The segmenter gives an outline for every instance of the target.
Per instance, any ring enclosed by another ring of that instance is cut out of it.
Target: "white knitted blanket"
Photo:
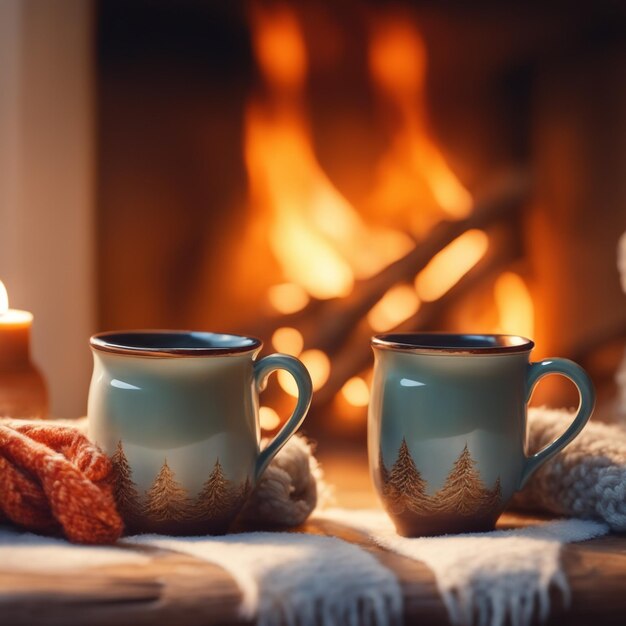
[[[53,573],[119,563],[145,563],[149,558],[140,551],[128,550],[129,545],[148,545],[188,554],[215,564],[228,571],[237,583],[242,593],[239,618],[246,621],[255,620],[261,626],[279,626],[285,624],[304,626],[358,626],[394,626],[401,623],[402,597],[400,586],[394,574],[379,562],[366,550],[336,538],[309,534],[260,532],[236,534],[219,537],[173,537],[153,535],[139,535],[121,540],[118,546],[99,547],[75,545],[61,539],[38,536],[0,525],[0,571],[15,570]]]
[[[569,591],[560,563],[560,548],[564,543],[581,541],[607,533],[609,529],[626,530],[626,433],[623,429],[591,423],[572,444],[537,472],[523,493],[516,496],[517,504],[590,519],[572,519],[546,523],[529,528],[471,535],[410,539],[398,536],[383,511],[332,510],[317,514],[318,518],[344,524],[366,534],[378,546],[425,563],[433,572],[452,623],[486,626],[528,626],[534,614],[544,619],[549,612],[549,585],[559,589],[567,602]],[[145,544],[189,554],[221,566],[234,577],[242,591],[241,619],[255,620],[263,626],[324,624],[332,626],[366,624],[385,626],[401,622],[402,597],[397,577],[368,551],[337,538],[297,533],[245,533],[223,537],[179,538],[144,535],[124,539],[119,547],[74,546],[60,539],[41,537],[0,526],[0,570],[20,569],[51,572],[148,559],[145,554],[128,550],[128,544]],[[529,410],[529,447],[533,452],[556,438],[572,419],[568,411]],[[311,467],[302,461],[311,450],[299,443],[268,478],[264,494],[285,491],[284,500],[293,506],[282,515],[301,516],[306,499],[293,505],[289,490],[290,463]],[[314,493],[308,479],[303,482],[305,494]]]
[[[569,587],[560,563],[560,549],[563,544],[591,539],[608,533],[608,527],[601,523],[572,519],[544,523],[519,529],[501,530],[485,533],[417,538],[406,538],[398,535],[388,517],[381,511],[364,511],[336,509],[320,514],[325,519],[350,526],[366,533],[372,541],[381,547],[426,564],[435,574],[437,585],[452,623],[461,625],[502,626],[507,622],[514,626],[528,626],[537,614],[542,621],[548,617],[550,606],[549,589],[552,584],[561,592],[565,605],[570,601]]]
[[[519,508],[540,510],[562,515],[604,521],[615,531],[626,532],[626,429],[618,425],[609,425],[592,421],[587,424],[578,437],[553,459],[545,464],[533,475],[523,491],[515,496],[513,505]],[[528,415],[529,421],[528,447],[531,452],[537,451],[555,440],[567,427],[573,417],[571,412],[561,409],[531,408]]]
[[[231,574],[242,591],[241,618],[266,626],[286,624],[336,626],[350,625],[394,626],[402,621],[402,596],[399,583],[394,574],[365,549],[337,538],[299,533],[247,533],[218,537],[177,538],[152,535],[140,535],[122,540],[119,547],[93,547],[72,545],[63,540],[37,536],[0,525],[0,569],[56,572],[115,563],[146,562],[145,554],[128,550],[128,545],[149,545],[185,553],[221,566]],[[452,623],[503,626],[507,620],[514,626],[527,626],[535,613],[545,618],[549,609],[548,587],[553,584],[568,598],[567,582],[560,566],[559,551],[563,543],[588,539],[608,532],[606,525],[590,521],[570,520],[547,523],[531,528],[474,535],[411,539],[398,537],[383,511],[355,511],[336,509],[319,515],[320,519],[343,524],[365,533],[379,546],[427,564],[434,573]]]

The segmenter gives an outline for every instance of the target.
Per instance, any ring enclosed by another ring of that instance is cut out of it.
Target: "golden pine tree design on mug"
[[[120,440],[111,459],[114,471],[113,493],[119,510],[127,521],[132,521],[142,515],[156,522],[179,521],[206,521],[214,523],[228,521],[247,497],[251,489],[249,477],[240,485],[226,479],[221,462],[217,460],[212,471],[195,500],[191,500],[187,490],[177,481],[174,473],[165,459],[161,468],[150,487],[145,493],[143,503],[136,484],[132,479],[132,471]]]
[[[404,438],[399,449],[397,460],[392,467],[391,471],[383,470],[386,477],[383,493],[388,499],[390,508],[393,513],[400,514],[407,509],[414,511],[422,511],[430,508],[429,498],[426,493],[427,482],[422,478],[414,463]],[[385,467],[381,457],[381,468]]]
[[[233,513],[238,510],[243,500],[247,497],[250,487],[249,479],[247,478],[243,485],[234,484],[225,477],[221,463],[218,458],[209,477],[205,482],[193,505],[194,516],[198,519],[210,519],[214,521],[231,518]]]
[[[487,489],[482,481],[475,462],[470,453],[467,444],[454,464],[443,487],[432,496],[426,494],[427,483],[422,477],[412,458],[405,439],[403,438],[396,461],[390,470],[386,469],[381,453],[380,458],[380,472],[383,485],[383,496],[391,513],[401,514],[408,510],[412,512],[435,515],[452,513],[464,516],[486,513],[497,509],[501,500],[501,485],[499,476],[492,489]]]
[[[132,471],[124,452],[122,442],[118,441],[115,453],[112,455],[111,460],[113,468],[113,495],[120,512],[126,519],[133,518],[141,514],[142,510],[139,492],[136,485],[132,480]]]
[[[436,493],[434,497],[435,502],[434,509],[443,512],[448,512],[452,511],[461,515],[472,515],[478,512],[488,510],[499,502],[501,495],[499,476],[492,491],[487,489],[481,479],[474,460],[471,455],[466,444],[461,454],[454,464],[452,469],[448,476],[443,488]]]
[[[186,521],[192,516],[193,509],[186,489],[176,481],[175,476],[165,459],[163,464],[153,483],[146,493],[146,502],[143,513],[154,521],[162,522],[167,521]]]

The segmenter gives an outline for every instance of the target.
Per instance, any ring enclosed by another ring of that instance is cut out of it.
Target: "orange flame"
[[[472,198],[450,169],[443,155],[429,135],[426,112],[425,83],[427,60],[425,47],[419,32],[404,19],[390,17],[379,21],[374,29],[369,48],[369,61],[372,77],[385,99],[397,113],[399,126],[389,151],[380,159],[378,175],[378,186],[373,195],[372,202],[401,214],[410,209],[418,221],[412,225],[421,232],[440,216],[431,214],[443,212],[446,217],[456,219],[466,217],[472,210]],[[432,203],[428,211],[428,195]]]
[[[302,87],[307,71],[307,54],[296,17],[287,6],[276,6],[271,9],[253,6],[252,20],[253,24],[253,43],[256,59],[267,82],[277,89],[294,89]]]
[[[488,248],[488,236],[481,230],[473,229],[463,233],[432,258],[427,265],[416,277],[415,284],[418,295],[422,301],[433,301],[439,299],[450,289],[483,257]]]
[[[370,311],[367,318],[372,329],[377,332],[383,332],[391,329],[406,320],[417,312],[420,305],[420,301],[414,288],[410,285],[401,284],[391,288],[385,294]]]
[[[498,330],[500,332],[520,335],[526,337],[534,337],[534,307],[532,297],[524,281],[518,274],[511,272],[504,272],[497,279],[494,286],[494,296],[499,314],[500,323]]]
[[[392,230],[372,231],[324,173],[315,156],[300,96],[306,74],[307,65],[306,52],[298,22],[291,9],[268,10],[258,7],[253,13],[254,48],[257,60],[273,96],[273,103],[258,100],[247,108],[245,124],[245,157],[252,199],[268,216],[269,243],[286,279],[303,288],[312,296],[321,299],[345,296],[350,292],[356,279],[372,275],[407,252],[414,243],[408,236]]]

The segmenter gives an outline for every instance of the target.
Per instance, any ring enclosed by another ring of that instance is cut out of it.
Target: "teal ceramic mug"
[[[566,359],[552,358],[533,363],[528,360],[534,342],[521,337],[501,335],[423,334],[380,334],[372,339],[375,363],[368,422],[368,441],[370,468],[375,486],[384,506],[401,535],[416,536],[491,530],[513,493],[522,488],[533,472],[575,438],[590,417],[594,404],[594,391],[589,377],[578,365]],[[526,408],[535,384],[546,374],[560,374],[570,379],[579,390],[580,405],[572,422],[561,436],[541,451],[527,455]]]
[[[91,338],[94,366],[88,405],[89,436],[112,458],[115,472],[114,488],[117,502],[129,530],[173,534],[216,534],[225,532],[243,506],[247,496],[272,458],[300,426],[308,410],[312,395],[311,378],[302,363],[291,356],[276,354],[255,360],[263,344],[256,338],[203,332],[137,331],[98,334]],[[283,368],[294,377],[299,393],[294,412],[272,441],[261,451],[258,415],[258,395],[270,373]]]

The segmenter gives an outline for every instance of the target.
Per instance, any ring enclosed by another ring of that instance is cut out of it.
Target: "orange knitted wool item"
[[[58,533],[61,529],[69,540],[79,543],[105,544],[114,542],[122,535],[123,523],[116,509],[110,483],[112,467],[108,458],[83,435],[72,428],[54,425],[11,422],[0,425],[0,514],[15,524],[37,532]]]

